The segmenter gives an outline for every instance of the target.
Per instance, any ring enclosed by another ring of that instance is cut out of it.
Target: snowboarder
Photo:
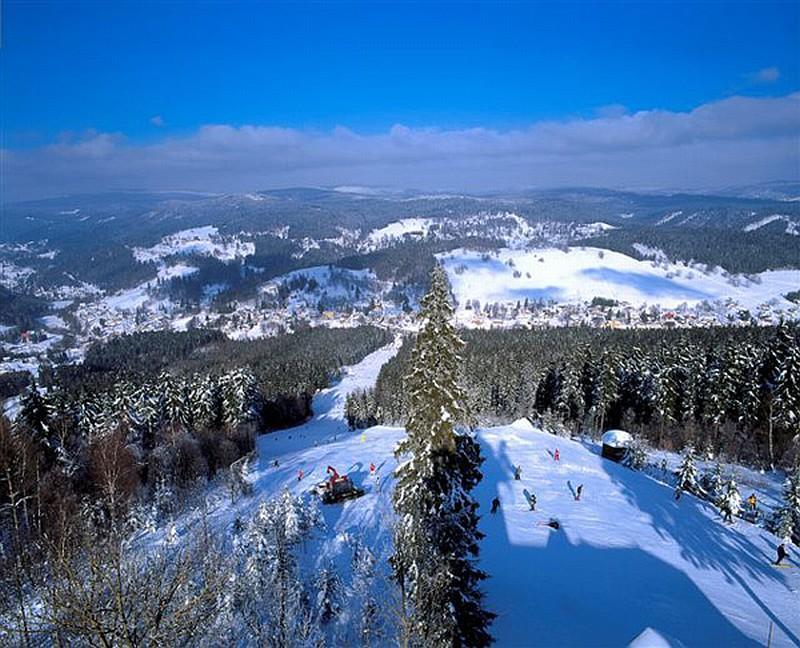
[[[560,460],[560,454],[558,448],[556,448],[554,454],[554,461],[559,462]]]
[[[514,479],[516,480],[520,480],[521,478],[521,466],[515,466],[514,469]]]
[[[498,497],[495,497],[492,502],[492,506],[491,511],[492,514],[496,513],[500,506],[500,501]]]
[[[535,494],[531,494],[529,499],[530,509],[531,511],[535,511],[536,502],[537,500]]]
[[[577,488],[575,498],[576,501],[580,501],[583,487],[583,484],[579,484]]]
[[[301,482],[304,476],[304,471],[301,469],[299,469],[297,475],[297,480]]]
[[[782,560],[788,557],[788,551],[787,551],[784,543],[781,543],[777,548],[777,560],[773,564],[777,566],[781,565]]]
[[[557,531],[560,527],[560,523],[556,519],[552,518],[547,522],[539,522],[539,526],[546,526],[551,528]]]

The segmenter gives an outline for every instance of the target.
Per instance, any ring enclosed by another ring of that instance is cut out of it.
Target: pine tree
[[[352,564],[353,579],[350,588],[350,604],[356,615],[356,624],[354,628],[356,636],[356,643],[366,647],[377,643],[382,635],[380,620],[380,608],[372,592],[375,575],[375,556],[361,541],[357,541],[353,549]]]
[[[398,516],[391,564],[401,591],[408,643],[412,645],[439,646],[486,646],[492,641],[487,629],[494,615],[484,610],[479,583],[487,576],[476,567],[479,539],[477,505],[468,492],[480,481],[480,449],[472,437],[455,429],[468,418],[464,409],[465,397],[459,384],[460,350],[463,344],[454,328],[447,276],[440,265],[432,271],[430,289],[421,302],[421,327],[412,355],[410,372],[405,383],[409,394],[410,412],[406,425],[407,437],[397,445],[396,454],[403,461],[396,470],[397,482],[393,504]]]
[[[575,370],[575,366],[568,361],[561,369],[560,374],[560,387],[556,403],[556,408],[566,422],[579,421],[582,417],[584,406],[583,392],[581,388],[579,373]]]
[[[619,377],[617,371],[618,360],[615,354],[608,350],[604,350],[598,367],[598,371],[594,385],[593,404],[596,427],[599,432],[604,431],[607,411],[619,394]]]
[[[666,426],[675,422],[673,415],[675,410],[676,392],[674,381],[674,375],[671,368],[669,359],[653,359],[653,405],[659,420],[659,432],[658,443],[659,447],[664,447],[664,434]]]
[[[783,504],[776,512],[773,524],[776,534],[782,541],[788,541],[800,536],[800,461],[794,467],[792,472],[788,475],[783,487]]]
[[[740,513],[741,509],[741,497],[735,480],[732,476],[727,482],[718,503],[720,511],[726,521],[732,522],[734,517]]]
[[[683,459],[676,474],[677,479],[676,494],[686,491],[692,493],[697,493],[698,489],[697,480],[697,470],[695,464],[693,447],[690,444],[686,449]]]
[[[796,430],[800,425],[800,415],[797,410],[800,405],[800,349],[789,325],[783,322],[778,328],[774,337],[769,343],[767,352],[763,355],[761,391],[767,408],[768,448],[770,466],[774,468],[774,446],[775,426]]]
[[[222,383],[223,407],[224,422],[230,427],[234,428],[255,418],[258,393],[258,386],[256,378],[252,371],[246,368],[238,368],[226,374]]]
[[[51,450],[50,428],[52,408],[46,398],[40,394],[35,381],[32,381],[27,393],[21,398],[20,409],[17,419],[17,423],[25,428],[31,437],[46,449]]]
[[[341,613],[342,607],[343,587],[340,579],[332,564],[320,570],[316,579],[316,583],[317,596],[316,601],[318,618],[322,624],[326,624],[332,621]]]
[[[312,633],[314,629],[309,625],[310,611],[303,591],[295,549],[302,538],[302,525],[298,518],[299,503],[286,491],[280,496],[261,504],[236,542],[236,554],[239,564],[234,590],[234,607],[254,634],[253,644],[284,646],[301,644],[300,639]]]
[[[715,466],[714,472],[709,485],[709,493],[717,502],[722,497],[725,484],[722,473],[722,466],[720,462],[717,462]]]
[[[632,470],[642,470],[647,466],[648,460],[648,456],[646,451],[640,440],[634,439],[626,449],[621,463]]]
[[[781,346],[782,351],[780,359],[777,365],[777,373],[775,389],[775,418],[777,424],[791,435],[797,434],[800,430],[800,344],[794,337],[788,325],[784,325],[779,328],[778,335],[782,337]]]

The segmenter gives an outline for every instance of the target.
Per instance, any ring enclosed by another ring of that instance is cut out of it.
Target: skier
[[[675,491],[675,499],[677,502],[680,498],[682,493],[682,490],[679,486]]]
[[[496,513],[500,506],[500,502],[498,497],[495,497],[492,502],[492,506],[491,511],[492,514]]]
[[[304,473],[302,469],[299,469],[297,475],[297,480],[301,482],[304,476]]]
[[[580,501],[581,496],[583,487],[583,484],[579,484],[577,488],[575,499],[576,501]]]
[[[535,494],[531,494],[529,499],[530,509],[531,511],[535,511],[536,502],[537,500]]]
[[[371,462],[369,467],[369,471],[370,475],[374,475],[375,473],[376,467],[374,463],[372,462]]]
[[[777,560],[773,564],[777,566],[780,566],[783,559],[788,557],[788,551],[787,551],[784,543],[781,543],[777,548]]]
[[[279,463],[277,459],[275,459],[273,463],[273,467],[277,468],[279,465]]]
[[[559,460],[560,462],[560,454],[558,448],[556,448],[554,454],[554,461],[558,462]]]
[[[516,480],[520,480],[521,478],[521,466],[515,466],[514,469],[514,479]]]
[[[233,530],[234,534],[238,534],[239,533],[244,529],[244,525],[240,517],[237,516],[234,521],[233,526]]]
[[[748,497],[747,502],[751,511],[755,513],[757,506],[757,500],[756,495],[753,493]]]

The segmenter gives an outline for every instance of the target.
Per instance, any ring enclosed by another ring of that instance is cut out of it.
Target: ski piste
[[[723,523],[715,506],[691,495],[675,502],[672,487],[601,457],[597,444],[556,437],[521,420],[508,425],[476,429],[484,458],[483,479],[473,493],[481,505],[481,568],[490,574],[484,585],[487,608],[499,615],[490,628],[498,646],[527,646],[533,642],[554,646],[624,646],[650,628],[672,645],[763,646],[771,620],[775,625],[772,646],[800,646],[799,575],[796,569],[772,569],[778,540],[764,529],[741,521],[732,527]],[[365,493],[361,498],[322,508],[327,534],[303,554],[320,565],[333,561],[347,580],[350,565],[343,557],[343,538],[360,536],[384,563],[391,554],[395,446],[405,433],[401,427],[381,426],[349,431],[343,411],[346,394],[373,385],[380,368],[398,349],[390,344],[343,371],[341,381],[313,397],[314,417],[301,426],[258,437],[258,455],[248,476],[255,493],[231,506],[225,496],[209,514],[209,524],[228,528],[236,518],[251,515],[260,502],[285,490],[304,495],[324,477],[327,465],[342,466]],[[566,484],[584,483],[584,494],[578,507]],[[200,515],[192,514],[181,519],[178,525],[201,525]],[[496,495],[502,503],[496,515],[489,515],[490,503]],[[531,511],[524,490],[537,496],[536,511]],[[368,474],[371,462],[380,467],[380,482]],[[521,480],[514,480],[514,465],[522,465]],[[558,531],[546,525],[551,518],[560,521]],[[559,447],[559,463],[548,453]],[[298,470],[305,471],[302,483],[296,480]]]

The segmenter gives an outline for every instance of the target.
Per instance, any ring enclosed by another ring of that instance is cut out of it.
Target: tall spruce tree
[[[432,272],[430,289],[422,301],[420,316],[422,324],[412,355],[410,372],[406,379],[410,413],[406,423],[407,437],[397,445],[396,454],[402,461],[398,468],[394,504],[398,517],[391,565],[401,590],[404,616],[404,644],[415,646],[485,646],[491,643],[488,627],[494,615],[484,609],[480,583],[486,576],[476,565],[481,534],[478,530],[477,504],[468,493],[480,480],[481,452],[476,441],[455,426],[466,421],[465,397],[459,384],[460,352],[463,345],[451,321],[453,312],[447,277],[443,269],[438,265]]]

